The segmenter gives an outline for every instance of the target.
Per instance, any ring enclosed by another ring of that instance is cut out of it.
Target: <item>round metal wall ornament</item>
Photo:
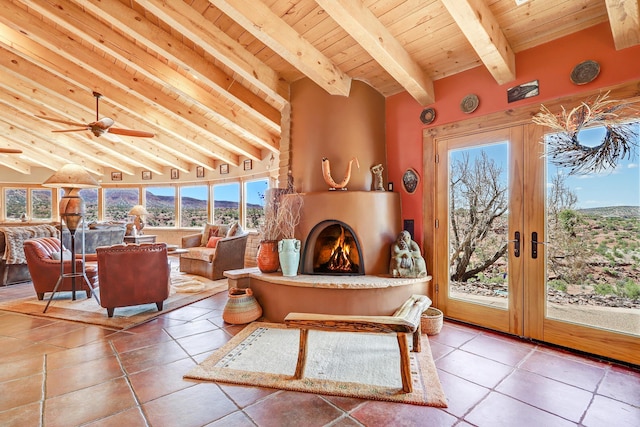
[[[594,80],[598,75],[600,71],[600,65],[595,61],[591,60],[587,60],[575,66],[571,74],[570,78],[572,82],[577,85],[582,85],[590,82]]]
[[[436,116],[436,111],[432,108],[428,108],[423,110],[420,116],[420,119],[423,124],[429,124],[433,122]]]
[[[461,101],[460,106],[461,109],[464,113],[469,114],[476,110],[479,104],[479,99],[477,95],[473,94],[469,94]]]
[[[419,181],[419,177],[417,173],[414,169],[410,168],[404,172],[402,179],[403,186],[406,192],[410,194],[415,192],[417,188]]]

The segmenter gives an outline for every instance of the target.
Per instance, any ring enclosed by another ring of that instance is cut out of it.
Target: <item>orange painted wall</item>
[[[422,131],[426,128],[460,121],[527,105],[538,105],[548,100],[640,79],[640,45],[616,52],[608,24],[604,23],[556,41],[516,54],[516,81],[503,85],[498,85],[488,71],[482,66],[434,82],[436,102],[427,107],[436,109],[436,118],[428,127],[420,121],[420,115],[424,108],[405,92],[387,98],[385,111],[388,179],[401,194],[403,219],[413,219],[415,224],[415,240],[423,247],[423,181],[414,194],[407,194],[401,187],[401,176],[407,168],[413,168],[421,174],[423,170]],[[576,65],[588,59],[597,61],[600,65],[600,75],[590,83],[578,86],[569,81],[571,72]],[[539,95],[511,103],[507,103],[507,88],[538,79],[540,90]],[[459,105],[462,99],[473,92],[480,100],[478,108],[471,115],[461,112]]]

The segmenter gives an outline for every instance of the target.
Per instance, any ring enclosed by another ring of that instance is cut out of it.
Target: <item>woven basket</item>
[[[430,335],[434,335],[439,333],[443,325],[443,313],[438,309],[430,306],[427,310],[422,313],[421,318],[421,332]]]

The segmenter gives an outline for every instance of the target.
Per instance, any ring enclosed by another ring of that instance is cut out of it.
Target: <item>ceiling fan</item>
[[[5,154],[21,154],[22,152],[23,151],[18,149],[4,148],[0,148],[0,153]]]
[[[36,115],[36,117],[46,120],[52,121],[65,124],[72,126],[77,126],[80,128],[61,130],[54,130],[51,132],[72,132],[89,130],[92,133],[97,137],[103,136],[108,139],[114,141],[120,141],[120,138],[116,135],[120,135],[136,137],[155,137],[154,133],[143,131],[112,127],[115,123],[113,119],[106,117],[99,119],[99,100],[102,95],[94,90],[93,95],[96,99],[96,121],[86,124],[69,121],[62,119],[58,119],[44,116]]]

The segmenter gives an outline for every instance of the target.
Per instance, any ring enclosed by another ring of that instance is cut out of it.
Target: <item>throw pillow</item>
[[[226,236],[227,237],[240,236],[243,232],[243,230],[241,226],[236,221],[229,229]]]
[[[67,249],[64,249],[62,253],[62,259],[66,261],[67,260],[71,260],[71,251]],[[60,260],[60,252],[55,252],[51,253],[51,258],[54,260]]]
[[[207,223],[204,228],[201,239],[201,246],[206,246],[210,237],[214,236],[218,236],[219,228],[219,226],[212,224]]]
[[[215,248],[217,245],[218,241],[223,239],[223,237],[213,236],[211,236],[208,241],[206,247],[209,248]]]

